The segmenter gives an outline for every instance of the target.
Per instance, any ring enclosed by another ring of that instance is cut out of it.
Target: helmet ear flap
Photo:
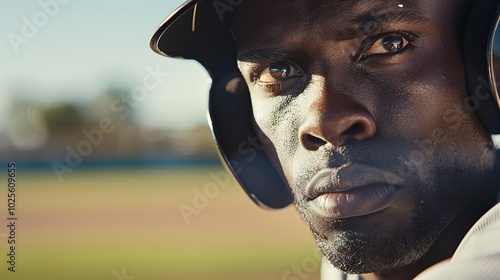
[[[253,117],[249,90],[239,72],[233,72],[214,83],[210,91],[209,106],[209,123],[216,141],[219,154],[225,166],[255,203],[264,208],[277,209],[284,208],[293,202],[293,196],[290,189],[270,162],[260,144],[253,127]]]
[[[465,32],[464,41],[464,60],[468,91],[469,95],[468,101],[479,117],[483,124],[490,134],[496,134],[500,133],[500,98],[496,83],[500,83],[500,32],[498,32],[499,24],[499,0],[486,1],[478,0],[474,4],[469,16]]]

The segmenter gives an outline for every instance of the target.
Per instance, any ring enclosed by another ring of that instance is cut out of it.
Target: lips
[[[404,181],[404,179],[392,173],[370,166],[356,164],[352,164],[344,167],[324,169],[319,172],[311,179],[306,188],[306,196],[309,200],[307,203],[312,211],[322,217],[330,219],[343,219],[353,217],[368,215],[385,209],[390,206],[395,195]]]

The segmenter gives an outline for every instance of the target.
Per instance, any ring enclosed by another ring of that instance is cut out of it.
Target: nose
[[[377,130],[375,121],[371,113],[361,104],[353,98],[348,95],[342,94],[320,94],[310,105],[307,110],[305,118],[299,130],[299,136],[302,146],[308,150],[317,150],[322,146],[328,144],[335,146],[340,146],[351,140],[363,140],[368,139],[374,136]]]

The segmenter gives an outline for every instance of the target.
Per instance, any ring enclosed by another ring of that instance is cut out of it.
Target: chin
[[[394,215],[389,209],[365,216],[337,220],[325,219],[316,215],[301,205],[296,205],[306,222],[307,222],[321,252],[335,267],[345,272],[353,274],[361,274],[374,272],[385,273],[398,269],[416,262],[427,253],[439,234],[421,225],[423,221],[412,221],[395,223]]]
[[[366,231],[362,232],[349,230],[334,230],[330,238],[325,239],[323,235],[313,232],[313,234],[320,250],[327,259],[337,268],[345,272],[353,274],[359,274],[375,272],[380,273],[386,273],[403,267],[418,261],[429,250],[431,243],[421,240],[415,240],[415,235],[401,233],[395,236],[379,235]]]

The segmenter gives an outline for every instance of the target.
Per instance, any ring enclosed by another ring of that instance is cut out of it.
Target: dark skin
[[[495,153],[491,140],[473,111],[466,107],[466,90],[457,19],[464,12],[460,1],[449,0],[387,1],[353,1],[258,0],[244,2],[235,16],[233,31],[238,47],[238,65],[250,91],[256,129],[269,157],[295,195],[295,205],[309,226],[323,254],[338,268],[347,272],[362,274],[365,279],[410,279],[437,262],[450,257],[469,228],[494,202],[494,192],[485,186],[492,176],[495,160]]]

